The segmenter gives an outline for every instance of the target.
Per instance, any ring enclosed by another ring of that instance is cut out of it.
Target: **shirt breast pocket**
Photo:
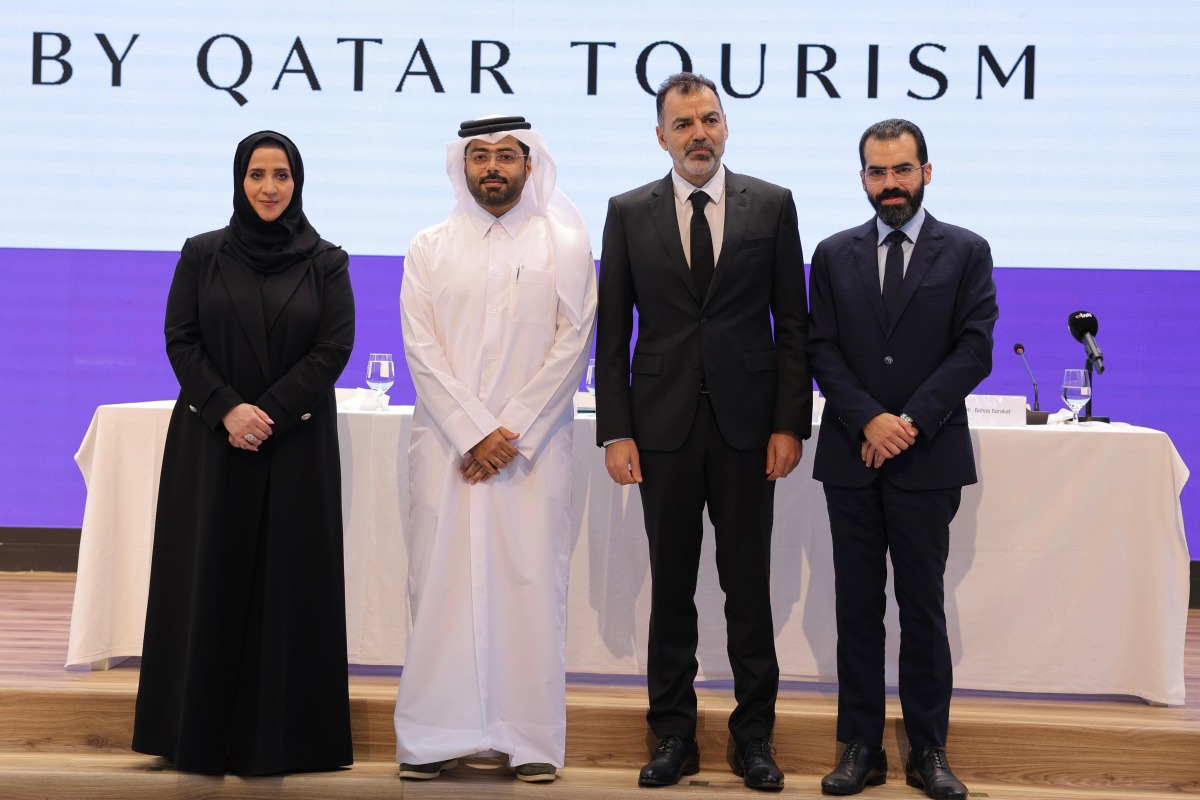
[[[557,304],[554,275],[553,271],[542,271],[522,269],[516,277],[513,292],[513,301],[510,308],[510,315],[514,322],[532,324],[549,324],[554,320]]]

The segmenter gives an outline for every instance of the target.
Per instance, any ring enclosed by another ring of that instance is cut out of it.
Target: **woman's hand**
[[[257,452],[259,448],[272,434],[271,427],[274,423],[263,410],[249,403],[241,403],[233,408],[221,419],[229,435],[229,444],[236,448]]]

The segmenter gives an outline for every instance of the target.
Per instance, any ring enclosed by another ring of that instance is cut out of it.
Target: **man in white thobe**
[[[571,202],[555,188],[556,168],[541,138],[522,117],[494,117],[463,123],[457,140],[447,144],[447,170],[458,200],[448,219],[415,235],[405,260],[400,302],[405,351],[417,398],[410,448],[409,589],[414,622],[394,715],[401,778],[432,779],[465,756],[504,756],[522,781],[552,781],[565,756],[565,641],[574,396],[588,361],[596,306],[596,274],[585,223]]]

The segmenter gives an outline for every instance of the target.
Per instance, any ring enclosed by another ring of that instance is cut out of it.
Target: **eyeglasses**
[[[472,165],[479,167],[487,166],[494,160],[497,165],[504,166],[511,166],[517,164],[519,160],[525,157],[522,153],[503,151],[492,153],[485,151],[477,151],[472,153],[464,155],[465,160]]]
[[[876,167],[866,168],[861,173],[868,184],[880,184],[885,181],[889,172],[896,178],[897,182],[906,183],[915,180],[922,171],[925,165],[924,163],[918,166],[905,164],[890,168]]]

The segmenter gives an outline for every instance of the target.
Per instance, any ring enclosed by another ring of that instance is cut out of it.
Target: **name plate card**
[[[1020,396],[977,395],[972,394],[967,396],[965,402],[968,415],[968,422],[971,427],[1009,427],[1024,426],[1026,422],[1026,397]]]

